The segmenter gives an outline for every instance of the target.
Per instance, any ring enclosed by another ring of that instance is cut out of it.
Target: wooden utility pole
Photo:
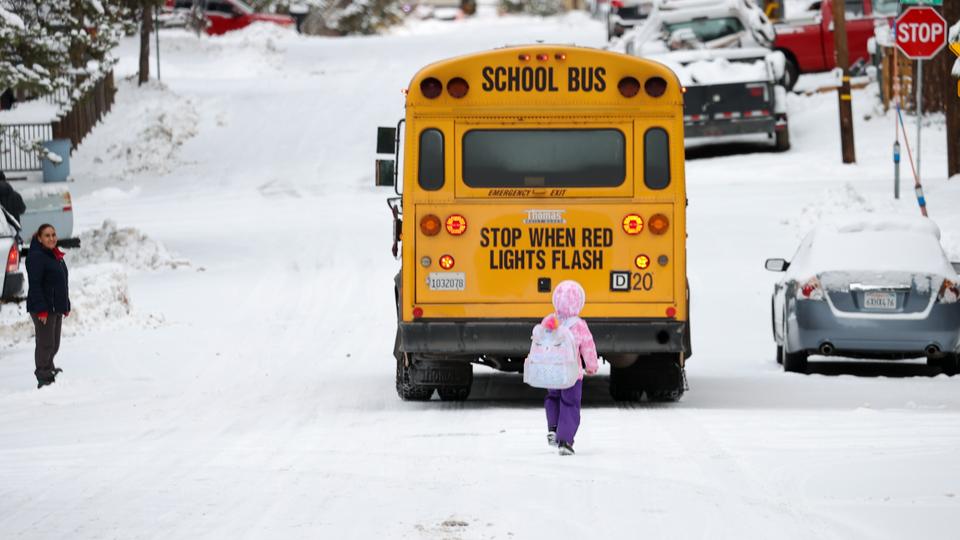
[[[947,146],[947,178],[960,174],[960,97],[954,93],[958,90],[957,80],[951,77],[950,69],[957,58],[948,51],[943,51],[944,73],[946,78],[944,92]],[[960,1],[954,0],[947,0],[942,7],[942,13],[948,25],[956,24],[960,19]]]
[[[833,0],[834,41],[836,60],[836,65],[842,69],[842,83],[838,93],[840,126],[843,164],[856,163],[853,123],[849,66],[849,59],[845,21],[845,0]]]
[[[138,84],[141,85],[149,81],[149,65],[150,43],[150,35],[153,30],[153,13],[154,7],[148,2],[143,2],[141,6],[140,48],[139,61],[139,69]]]

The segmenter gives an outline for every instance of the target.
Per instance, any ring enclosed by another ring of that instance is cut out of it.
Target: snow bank
[[[189,266],[189,262],[174,256],[160,243],[153,240],[133,227],[120,228],[111,220],[107,220],[99,228],[81,233],[81,248],[70,251],[68,262],[73,265],[90,265],[108,262],[120,263],[127,268],[139,270],[155,270],[165,268],[175,269],[182,266]]]
[[[35,99],[33,100],[16,103],[12,109],[8,110],[0,111],[0,124],[5,125],[16,124],[45,123],[49,123],[57,119],[61,111],[60,106],[49,102],[43,99]]]
[[[128,118],[139,126],[139,130],[133,130],[121,123],[105,123],[97,128],[97,140],[111,141],[110,145],[94,149],[97,154],[90,156],[91,152],[80,153],[83,159],[91,159],[97,174],[116,179],[124,179],[140,173],[164,174],[172,170],[179,164],[178,155],[181,146],[198,133],[199,115],[196,103],[173,92],[162,84],[152,83],[139,87],[132,81],[123,80],[118,85],[117,101],[112,114]]]
[[[688,86],[695,84],[717,84],[765,81],[770,79],[767,70],[767,64],[763,59],[752,62],[731,62],[723,58],[712,60],[697,61],[681,67],[671,66],[680,79],[683,85]]]

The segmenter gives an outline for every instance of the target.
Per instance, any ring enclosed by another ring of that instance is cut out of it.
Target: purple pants
[[[560,390],[548,390],[545,400],[545,406],[548,429],[556,428],[558,441],[572,444],[580,423],[580,415],[583,379],[580,379],[571,388]]]

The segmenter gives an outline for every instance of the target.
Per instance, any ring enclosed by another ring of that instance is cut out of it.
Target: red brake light
[[[611,0],[611,7],[612,7],[616,9],[622,8],[624,5],[622,0]]]
[[[6,268],[6,273],[13,273],[17,271],[19,267],[19,262],[20,262],[18,246],[14,243],[11,247],[8,253]]]
[[[445,270],[449,270],[453,268],[455,264],[455,260],[451,255],[445,254],[440,257],[439,262],[440,267]]]
[[[423,309],[420,307],[414,307],[412,311],[412,314],[415,319],[420,319],[423,315]]]
[[[429,99],[433,99],[437,97],[441,94],[443,87],[442,83],[437,79],[433,77],[429,77],[420,82],[420,89],[423,95]]]
[[[818,279],[815,277],[808,280],[808,281],[798,288],[797,293],[797,298],[803,300],[824,300],[824,294],[820,283]]]
[[[749,90],[749,94],[753,97],[761,97],[763,94],[763,88],[761,87],[751,87]]]
[[[644,270],[649,268],[651,260],[646,254],[640,254],[635,259],[635,264],[639,269]]]
[[[622,226],[625,233],[629,235],[635,235],[643,231],[644,223],[643,218],[636,214],[627,214],[622,221]]]
[[[461,215],[457,214],[453,214],[446,219],[445,226],[448,233],[454,236],[458,236],[463,235],[467,228],[467,220]]]
[[[644,84],[645,92],[650,96],[656,98],[661,96],[666,92],[667,86],[667,81],[660,77],[653,77],[646,80]]]

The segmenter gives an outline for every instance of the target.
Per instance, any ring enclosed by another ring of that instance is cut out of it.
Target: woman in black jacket
[[[54,227],[49,224],[43,224],[33,236],[26,264],[29,287],[27,299],[27,310],[31,315],[36,330],[35,371],[39,388],[54,382],[56,375],[62,371],[54,365],[53,360],[59,348],[62,322],[64,316],[69,315],[70,307],[67,267],[63,259],[64,254],[57,247],[57,236]]]

